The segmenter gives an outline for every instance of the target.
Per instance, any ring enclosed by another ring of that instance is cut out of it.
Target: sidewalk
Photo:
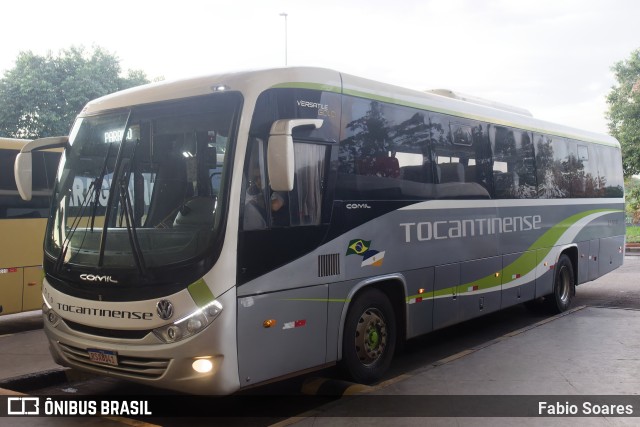
[[[465,414],[464,403],[470,403],[469,395],[478,396],[478,401],[485,397],[501,397],[512,402],[512,397],[538,395],[543,399],[550,396],[558,397],[563,401],[577,395],[603,396],[624,401],[624,396],[637,400],[638,405],[632,409],[640,417],[640,357],[640,311],[622,309],[581,307],[464,352],[389,381],[382,387],[374,387],[361,396],[342,399],[296,419],[288,420],[278,425],[349,427],[366,421],[367,426],[406,425],[453,425],[459,426],[496,425],[638,425],[638,418],[591,417],[571,418],[481,418],[475,417],[423,418],[425,410],[416,406],[403,414],[395,413],[396,408],[407,409],[407,405],[390,398],[386,400],[380,397],[405,396],[408,402],[430,404],[428,397],[451,396],[451,402],[459,402],[459,414]],[[364,416],[363,404],[390,405],[386,408],[369,406],[369,417]],[[537,412],[537,401],[531,410]]]

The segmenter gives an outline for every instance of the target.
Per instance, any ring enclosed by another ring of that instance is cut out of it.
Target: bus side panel
[[[589,258],[589,281],[597,279],[600,275],[599,270],[599,265],[598,261],[600,252],[600,239],[595,239],[590,241]]]
[[[327,341],[326,362],[333,362],[338,359],[339,347],[343,317],[343,313],[350,302],[347,298],[352,288],[357,284],[359,280],[331,283],[329,286],[329,297],[327,327]]]
[[[503,255],[502,288],[502,308],[504,308],[534,299],[535,295],[535,277],[532,273],[528,275],[532,280],[520,279],[526,277],[527,273],[534,272],[537,262],[537,257],[535,251],[529,251],[521,253]]]
[[[459,306],[457,292],[457,288],[460,283],[460,264],[453,264],[443,265],[435,267],[434,299],[433,314],[433,330],[452,325],[459,321]]]
[[[10,268],[0,267],[0,315],[15,313],[22,311],[23,274],[23,268]]]
[[[606,274],[619,267],[623,264],[624,254],[624,236],[618,236],[614,237],[604,238],[600,239],[600,254],[598,258],[598,266],[600,275]]]
[[[0,257],[0,268],[13,267],[37,266],[42,264],[43,256],[43,238],[45,233],[46,219],[20,218],[22,219],[4,219],[0,220],[0,236],[2,236],[3,247]]]
[[[589,279],[589,267],[590,263],[589,250],[590,245],[589,241],[583,241],[577,243],[578,247],[578,270],[576,278],[577,280],[576,284],[586,283]]]
[[[24,267],[23,294],[23,311],[40,309],[43,303],[42,298],[42,291],[43,271],[41,266],[34,267]]]
[[[460,284],[458,288],[460,317],[460,321],[471,319],[475,317],[495,311],[500,309],[501,303],[500,271],[502,270],[502,258],[498,256],[483,259],[465,262],[461,264],[460,275]]]
[[[246,386],[323,364],[326,358],[327,305],[328,285],[320,285],[310,287],[238,298],[238,357],[241,386]]]
[[[541,249],[537,250],[537,264],[536,273],[535,296],[537,298],[542,297],[549,294],[553,291],[554,269],[553,269],[555,261],[557,257],[557,252],[552,248],[549,253],[549,249]],[[554,259],[554,261],[547,261],[545,266],[544,259]]]
[[[433,331],[433,310],[434,300],[432,299],[434,290],[434,267],[424,269],[414,270],[403,273],[406,279],[408,299],[407,302],[407,325],[406,338],[408,339]]]

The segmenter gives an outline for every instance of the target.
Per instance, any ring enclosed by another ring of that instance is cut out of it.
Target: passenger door
[[[255,138],[250,144],[245,165],[245,179],[238,252],[238,339],[239,371],[243,387],[248,385],[320,365],[326,361],[326,343],[328,286],[319,269],[322,256],[316,258],[307,255],[322,243],[327,229],[324,194],[329,151],[329,145],[294,141],[295,175],[293,190],[288,192],[274,192],[267,181],[266,142]],[[298,259],[298,266],[289,265]]]

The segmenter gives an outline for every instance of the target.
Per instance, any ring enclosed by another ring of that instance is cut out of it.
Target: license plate
[[[108,350],[96,349],[87,349],[89,356],[90,360],[95,363],[106,364],[114,366],[118,366],[117,352],[112,351]]]

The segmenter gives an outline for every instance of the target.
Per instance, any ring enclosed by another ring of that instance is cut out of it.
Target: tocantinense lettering
[[[502,217],[477,218],[475,219],[430,221],[407,223],[401,223],[400,226],[404,228],[405,234],[405,242],[437,240],[480,236],[525,231],[536,230],[541,228],[542,219],[540,215],[534,215],[530,216]]]
[[[58,309],[60,311],[93,316],[105,317],[119,319],[147,320],[151,320],[153,317],[153,312],[148,312],[119,310],[102,309],[91,307],[76,306],[67,304],[57,303]]]

